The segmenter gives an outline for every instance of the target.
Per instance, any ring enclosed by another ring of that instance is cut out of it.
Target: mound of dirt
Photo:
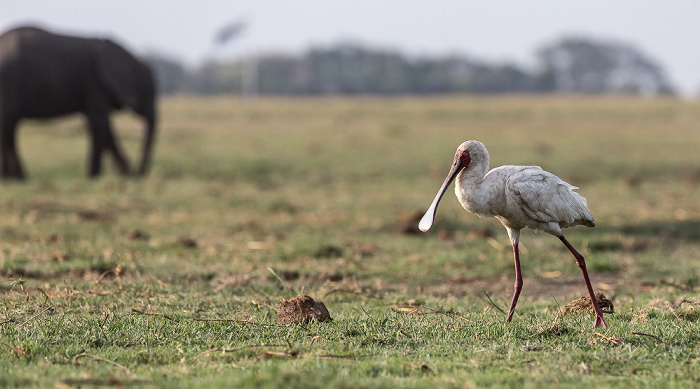
[[[590,297],[586,295],[569,303],[561,309],[561,313],[565,315],[576,312],[592,312],[593,308]],[[595,296],[601,309],[610,311],[614,313],[614,307],[612,301],[608,299],[603,293],[599,292],[595,292]]]
[[[323,302],[314,301],[310,296],[303,294],[288,300],[281,300],[277,310],[279,324],[298,323],[307,323],[312,320],[316,320],[320,322],[331,321],[333,320]]]
[[[420,234],[421,232],[418,227],[419,222],[423,216],[423,211],[418,210],[413,212],[400,215],[398,222],[394,225],[393,231],[395,234],[416,235]]]

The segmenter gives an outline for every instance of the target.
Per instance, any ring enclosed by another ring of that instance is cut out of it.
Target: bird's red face
[[[455,162],[459,161],[462,166],[462,167],[466,167],[470,162],[471,160],[469,152],[465,150],[460,150],[458,149],[455,156]]]

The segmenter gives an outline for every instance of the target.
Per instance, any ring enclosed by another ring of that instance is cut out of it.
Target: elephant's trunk
[[[157,116],[155,108],[153,106],[144,116],[146,123],[146,131],[144,135],[144,139],[142,151],[142,159],[137,171],[137,175],[145,175],[149,168],[152,157],[153,144],[155,139]]]

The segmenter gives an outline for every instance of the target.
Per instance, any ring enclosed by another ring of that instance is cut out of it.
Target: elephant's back
[[[56,58],[60,58],[61,62],[65,62],[67,58],[73,58],[76,62],[84,59],[83,57],[89,53],[86,48],[89,44],[90,39],[53,33],[33,26],[23,26],[9,30],[0,36],[0,47],[2,48],[0,57],[11,56],[15,59],[28,60],[35,55],[41,56],[42,60],[50,65],[52,59]]]
[[[92,73],[91,61],[90,39],[69,36],[51,33],[35,27],[20,27],[9,31],[0,37],[0,47],[3,53],[0,59],[0,82],[15,92],[14,97],[22,108],[19,114],[24,117],[40,118],[57,116],[82,110],[85,103],[85,93],[89,88],[92,77],[85,77]],[[75,97],[71,99],[61,98],[68,94]]]

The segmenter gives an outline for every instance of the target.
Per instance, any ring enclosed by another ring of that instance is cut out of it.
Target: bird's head
[[[419,229],[426,232],[432,225],[438,205],[447,188],[462,170],[468,167],[472,160],[472,156],[477,155],[486,150],[484,145],[480,141],[471,140],[463,143],[458,147],[454,157],[452,165],[444,182],[437,194],[430,207],[421,220],[419,224]]]
[[[468,141],[461,144],[456,151],[453,163],[453,167],[456,164],[463,168],[464,167],[468,166],[471,161],[471,157],[469,149],[470,141]]]
[[[488,161],[489,157],[488,152],[485,146],[482,142],[475,140],[464,141],[457,149],[457,153],[455,155],[455,161],[459,160],[463,167],[467,167],[473,159],[477,159],[481,162]]]

